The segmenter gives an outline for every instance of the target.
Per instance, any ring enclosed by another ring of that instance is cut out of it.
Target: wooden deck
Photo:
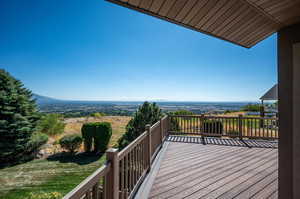
[[[242,199],[253,198],[261,199],[268,198],[277,198],[278,190],[278,157],[277,142],[257,141],[251,140],[242,142],[238,140],[230,139],[207,138],[204,140],[206,144],[204,145],[200,137],[170,136],[165,143],[165,148],[160,155],[160,161],[157,165],[157,172],[153,173],[154,176],[148,197],[152,199],[159,198],[171,198],[175,199],[180,198],[218,198],[225,199],[238,198]]]

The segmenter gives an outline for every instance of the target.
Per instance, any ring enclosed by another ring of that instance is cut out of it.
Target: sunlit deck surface
[[[150,174],[153,180],[145,180],[149,185],[145,187],[141,187],[147,195],[148,198],[209,198],[220,198],[225,199],[238,198],[242,199],[251,198],[263,199],[264,198],[278,198],[278,157],[277,142],[250,140],[241,141],[237,139],[206,138],[204,144],[200,137],[170,136],[164,146],[154,166],[153,170]]]

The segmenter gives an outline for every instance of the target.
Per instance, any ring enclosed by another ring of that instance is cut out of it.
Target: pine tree
[[[4,70],[0,69],[0,162],[11,162],[18,161],[25,158],[23,155],[27,153],[28,146],[31,136],[35,129],[39,118],[39,115],[37,111],[35,102],[32,98],[32,94],[31,91],[25,88],[21,81],[17,80]]]
[[[145,131],[145,126],[148,124],[152,125],[158,121],[161,117],[162,116],[162,112],[160,108],[158,107],[156,103],[154,103],[144,102],[142,106],[140,106],[134,116],[129,122],[126,127],[126,131],[124,135],[118,140],[119,149],[121,149],[125,147],[142,133]]]

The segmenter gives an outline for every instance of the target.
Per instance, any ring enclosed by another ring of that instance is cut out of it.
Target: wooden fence
[[[278,139],[278,118],[258,117],[248,117],[240,115],[237,117],[216,116],[194,115],[180,115],[176,116],[170,116],[170,134],[190,134],[206,136],[227,137],[251,138],[262,139]]]
[[[106,153],[107,159],[107,163],[95,172],[64,197],[64,199],[122,199],[133,198],[133,197],[149,171],[150,171],[152,162],[161,148],[162,145],[170,129],[169,117],[166,116],[152,126],[148,125],[146,127],[146,131],[120,152],[116,149],[108,149]]]

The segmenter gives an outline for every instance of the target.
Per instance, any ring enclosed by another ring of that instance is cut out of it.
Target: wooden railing
[[[64,199],[122,199],[133,198],[139,187],[142,182],[151,168],[151,164],[159,151],[169,131],[170,126],[169,121],[169,117],[166,116],[152,126],[148,125],[146,127],[146,131],[120,152],[116,149],[108,149],[106,153],[107,159],[107,163],[95,172],[64,197]]]
[[[237,117],[215,116],[194,115],[183,115],[179,116],[170,116],[170,134],[190,134],[206,136],[229,137],[249,138],[276,139],[278,138],[278,118],[256,117],[248,117],[240,115]]]
[[[111,169],[111,163],[107,163],[107,164],[103,166],[97,170],[90,176],[87,178],[74,189],[65,196],[64,198],[71,199],[91,199],[89,198],[98,199],[107,198],[107,194],[109,194],[109,193],[105,191],[110,189],[107,186],[109,185],[105,183],[107,181],[108,173]]]
[[[242,138],[253,138],[274,139],[278,139],[278,119],[274,118],[248,117],[241,116],[237,117],[194,115],[186,115],[178,116],[166,116],[152,126],[146,125],[146,131],[120,152],[116,149],[108,149],[106,153],[107,163],[97,170],[63,198],[66,199],[122,199],[133,198],[139,187],[142,182],[151,168],[151,164],[155,158],[168,134],[191,134],[205,136],[210,136]]]

